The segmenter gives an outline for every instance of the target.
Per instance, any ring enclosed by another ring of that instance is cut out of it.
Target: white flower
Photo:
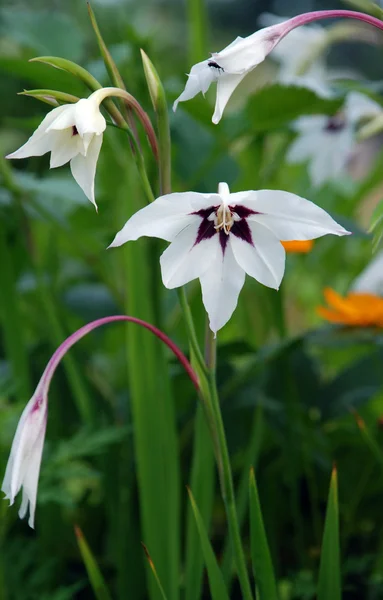
[[[223,50],[217,53],[213,53],[211,57],[193,66],[190,72],[184,91],[174,103],[172,110],[176,110],[178,103],[192,98],[200,92],[205,93],[213,82],[217,81],[217,92],[215,110],[212,120],[215,124],[220,121],[225,107],[235,89],[246,75],[262,62],[289,30],[288,26],[284,22],[260,30],[245,38],[239,37]]]
[[[309,160],[309,174],[314,185],[319,186],[325,182],[334,179],[341,174],[344,170],[356,147],[355,136],[356,125],[362,118],[371,118],[382,113],[382,107],[368,97],[358,92],[350,92],[347,97],[345,104],[341,112],[333,117],[322,115],[309,116],[299,118],[294,124],[294,128],[299,134],[290,147],[287,157],[288,162],[295,164]]]
[[[41,383],[37,388],[35,393],[25,408],[19,421],[13,442],[2,486],[2,490],[12,505],[18,493],[22,487],[22,501],[19,513],[20,518],[24,518],[29,508],[29,524],[33,529],[39,474],[47,421],[47,398],[44,387]]]
[[[271,190],[249,191],[230,194],[227,184],[220,183],[217,194],[205,194],[190,192],[169,194],[161,197],[132,216],[115,238],[110,246],[115,247],[144,236],[159,237],[172,243],[163,253],[160,260],[163,284],[171,290],[199,277],[201,284],[203,301],[208,314],[212,331],[216,332],[229,320],[237,304],[239,293],[243,286],[246,273],[264,285],[278,290],[284,273],[285,263],[285,251],[280,241],[314,239],[326,234],[345,235],[349,233],[332,219],[326,212],[312,203],[291,193]]]
[[[374,257],[368,265],[359,275],[354,281],[351,287],[351,292],[364,293],[368,293],[383,297],[383,251],[379,251]]]
[[[106,127],[106,122],[99,108],[102,90],[98,90],[86,99],[81,99],[76,103],[59,106],[48,113],[38,128],[24,145],[18,150],[6,157],[12,159],[19,159],[34,156],[40,156],[51,151],[50,164],[51,168],[59,167],[70,161],[72,175],[90,201],[97,207],[94,195],[94,182],[97,162],[102,143],[103,133]]]

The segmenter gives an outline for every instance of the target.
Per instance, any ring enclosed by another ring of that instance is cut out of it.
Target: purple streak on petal
[[[219,232],[219,240],[223,255],[225,254],[225,252],[229,236],[229,235],[225,233],[223,229],[222,228]]]
[[[215,213],[218,208],[213,206],[206,209],[201,209],[190,214],[201,216],[202,220],[199,226],[196,239],[194,246],[201,242],[202,240],[211,238],[217,233],[214,227],[214,221],[207,219],[214,213]]]
[[[238,205],[233,206],[229,206],[229,208],[232,213],[236,213],[241,219],[245,219],[252,215],[257,214],[262,214],[262,213],[250,209],[245,206],[240,205]]]
[[[197,376],[186,357],[179,348],[167,335],[157,328],[149,323],[140,319],[134,317],[123,315],[111,316],[99,319],[89,323],[78,330],[66,339],[55,352],[50,359],[38,385],[35,394],[41,393],[46,396],[53,375],[59,363],[68,350],[79,340],[94,329],[115,321],[126,321],[137,324],[149,330],[168,346],[185,369],[197,391],[199,390],[199,382]]]
[[[233,235],[254,246],[251,231],[247,222],[244,218],[239,221],[235,221],[230,231]]]

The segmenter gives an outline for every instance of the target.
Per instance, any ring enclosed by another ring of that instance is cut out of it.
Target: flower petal
[[[379,251],[376,255],[362,272],[358,276],[353,282],[351,288],[352,291],[362,293],[367,292],[381,296],[383,296],[383,251]]]
[[[212,57],[226,73],[235,74],[244,74],[261,63],[277,43],[282,36],[284,29],[284,24],[278,24],[270,27],[264,28],[245,38],[241,39],[237,38],[234,43],[231,44],[219,53],[213,53]]]
[[[209,322],[211,330],[215,333],[226,324],[232,315],[237,305],[239,294],[245,282],[245,273],[235,260],[232,249],[228,243],[224,255],[219,251],[215,256],[209,267],[200,277],[203,302],[209,317]]]
[[[50,132],[52,140],[51,147],[50,168],[56,168],[65,164],[78,154],[79,150],[79,136],[72,135],[71,129],[67,129],[60,131],[54,131]]]
[[[29,502],[29,518],[28,523],[31,528],[34,528],[34,522],[37,494],[40,469],[44,444],[46,428],[46,415],[45,419],[41,425],[41,429],[34,445],[30,452],[28,463],[23,482],[22,501],[19,512],[19,516],[22,520],[27,512]]]
[[[379,104],[366,95],[356,91],[353,91],[348,94],[345,104],[345,110],[347,117],[353,124],[357,124],[363,117],[371,117],[382,114],[383,110],[380,104]]]
[[[217,254],[221,253],[217,234],[196,244],[199,224],[201,220],[197,217],[195,221],[178,233],[174,240],[161,256],[160,260],[163,283],[169,290],[183,285],[202,275],[209,267]]]
[[[248,225],[251,232],[252,244],[234,235],[230,235],[230,244],[236,261],[245,272],[265,286],[278,289],[284,274],[285,264],[285,251],[278,238],[267,228],[257,223],[248,220]]]
[[[311,202],[292,193],[278,190],[261,190],[257,191],[242,192],[231,194],[230,201],[233,205],[242,205],[260,214],[249,215],[248,221],[259,223],[270,229],[280,241],[315,239],[327,234],[346,235],[350,233],[340,225],[325,211]]]
[[[75,107],[77,103],[71,104],[64,105],[65,110],[61,111],[56,117],[50,124],[47,131],[68,129],[75,125]]]
[[[115,247],[120,246],[126,242],[136,240],[142,236],[157,237],[171,242],[179,232],[184,228],[195,221],[196,223],[200,222],[200,218],[196,215],[190,214],[201,209],[222,204],[219,194],[203,194],[192,192],[185,192],[183,193],[174,193],[162,196],[157,199],[151,204],[138,211],[127,222],[120,232],[118,232],[113,241],[109,247]]]
[[[87,99],[80,99],[75,105],[75,125],[81,137],[82,137],[87,133],[94,133],[98,135],[102,134],[106,128],[106,121],[100,110],[98,102],[92,100],[92,95]]]
[[[48,132],[49,126],[61,113],[65,111],[67,104],[54,109],[47,114],[39,126],[26,143],[13,153],[9,154],[6,158],[11,159],[20,159],[32,156],[40,156],[51,150],[52,141],[52,134]]]
[[[240,74],[236,74],[232,75],[223,73],[219,78],[217,84],[217,91],[215,109],[212,119],[213,124],[217,124],[220,120],[227,103],[235,89],[246,75],[246,73]]]
[[[208,59],[193,66],[188,77],[184,90],[176,100],[173,105],[173,111],[175,111],[179,102],[186,101],[196,96],[199,92],[206,93],[212,82],[216,80],[218,76],[218,72],[213,68],[208,66]]]
[[[83,190],[88,199],[92,202],[97,210],[97,205],[95,201],[94,192],[94,185],[97,163],[103,139],[103,134],[95,135],[89,145],[86,157],[79,153],[72,159],[70,165],[72,174],[77,183]]]

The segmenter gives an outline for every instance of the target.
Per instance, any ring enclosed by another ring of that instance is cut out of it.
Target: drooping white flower
[[[132,216],[112,242],[111,247],[115,247],[144,236],[156,237],[172,242],[160,258],[163,283],[168,289],[177,288],[199,277],[201,284],[203,301],[208,314],[212,331],[217,332],[230,318],[237,304],[239,294],[244,284],[246,273],[265,286],[278,289],[284,273],[285,263],[285,251],[280,241],[315,239],[326,234],[345,235],[349,233],[323,210],[307,200],[288,192],[267,190],[231,193],[226,183],[220,183],[217,194],[205,194],[190,192],[169,194],[161,197]]]
[[[352,292],[373,294],[377,296],[383,297],[383,250],[376,254],[367,266],[352,283],[350,290]]]
[[[39,475],[46,430],[47,416],[47,396],[41,381],[35,393],[26,406],[20,418],[12,446],[2,486],[2,490],[12,505],[18,493],[22,487],[22,501],[19,513],[20,518],[25,518],[29,507],[29,524],[33,529]]]
[[[213,82],[217,82],[217,90],[215,110],[212,120],[216,125],[220,120],[225,107],[235,89],[246,75],[262,62],[284,36],[288,33],[290,21],[264,28],[245,38],[238,37],[228,46],[218,53],[212,53],[211,58],[198,63],[191,68],[184,91],[174,103],[172,110],[176,110],[178,103],[191,99],[201,91],[204,95]]]
[[[97,163],[103,139],[103,133],[106,127],[106,122],[99,108],[102,97],[103,90],[98,90],[86,99],[81,99],[76,103],[63,105],[53,109],[46,116],[35,132],[21,148],[6,157],[10,159],[20,159],[35,156],[40,156],[51,151],[50,164],[51,168],[59,167],[69,162],[72,174],[74,178],[90,201],[97,207],[94,195],[94,182]]]
[[[291,145],[287,157],[288,162],[294,164],[309,161],[309,174],[314,185],[319,186],[328,181],[334,179],[342,173],[346,167],[356,148],[355,133],[356,125],[364,118],[370,118],[383,113],[382,107],[366,95],[358,92],[350,92],[341,111],[333,117],[322,115],[317,115],[302,117],[297,120],[293,126],[298,133],[297,137]]]

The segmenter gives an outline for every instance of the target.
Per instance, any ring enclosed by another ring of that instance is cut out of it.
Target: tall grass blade
[[[191,491],[188,489],[191,504],[198,531],[200,540],[201,547],[207,570],[210,589],[212,600],[229,600],[228,592],[218,563],[209,539],[204,523],[203,519],[196,504]]]
[[[75,526],[75,531],[80,552],[95,596],[97,600],[113,600],[107,587],[104,579],[91,550],[81,530],[78,526]]]
[[[257,487],[253,468],[251,469],[249,486],[250,496],[250,525],[251,547],[253,570],[256,581],[256,596],[258,600],[278,600],[278,594],[275,576],[263,520]]]
[[[337,477],[337,469],[334,467],[331,478],[322,546],[318,585],[318,600],[341,600],[341,578],[340,557],[339,534],[339,517],[338,500]]]
[[[158,587],[159,593],[161,594],[161,598],[164,600],[168,600],[163,588],[154,564],[152,560],[148,551],[147,547],[142,542],[142,546],[144,550],[150,568],[153,574],[155,580]]]

